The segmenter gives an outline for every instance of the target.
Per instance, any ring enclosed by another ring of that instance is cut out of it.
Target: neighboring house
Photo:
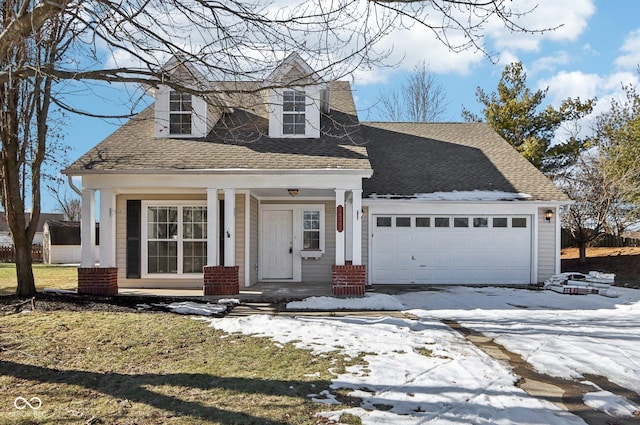
[[[81,260],[81,237],[80,222],[74,221],[48,221],[44,224],[43,239],[43,263],[48,264],[79,264]],[[95,244],[95,250],[94,257],[98,258],[99,238],[99,223],[96,223]]]
[[[54,213],[42,213],[41,212],[33,242],[34,245],[41,245],[43,242],[43,235],[44,223],[50,220],[64,220],[64,214]],[[0,246],[12,246],[13,242],[7,221],[5,212],[0,212]],[[30,213],[25,213],[25,220],[30,220]]]
[[[260,281],[325,282],[339,295],[364,294],[364,284],[528,284],[542,281],[560,270],[560,207],[570,202],[566,196],[485,123],[359,123],[349,83],[341,81],[323,82],[297,54],[292,54],[266,79],[267,89],[259,82],[209,82],[192,67],[173,59],[166,67],[177,75],[191,77],[194,87],[207,86],[221,94],[209,101],[162,86],[155,91],[156,102],[64,170],[65,175],[82,177],[82,205],[84,228],[92,229],[95,212],[95,190],[100,195],[100,269],[94,269],[93,250],[85,249],[79,274],[79,291],[113,293],[119,287],[204,287],[205,294],[235,293]],[[82,232],[83,245],[92,246],[92,232]],[[97,288],[95,282],[108,282],[109,289]]]

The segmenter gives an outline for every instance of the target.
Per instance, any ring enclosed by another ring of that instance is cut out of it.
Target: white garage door
[[[373,284],[526,284],[531,282],[531,247],[532,243],[531,216],[461,216],[373,215],[372,241],[371,278]]]

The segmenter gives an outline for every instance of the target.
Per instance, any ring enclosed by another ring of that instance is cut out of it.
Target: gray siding
[[[335,224],[336,220],[335,209],[335,202],[331,201],[318,202],[325,205],[325,253],[318,259],[302,259],[302,281],[311,283],[320,282],[331,282],[332,278],[332,267],[335,263]]]
[[[362,264],[366,266],[367,271],[366,276],[366,280],[368,284],[368,268],[369,236],[369,231],[370,231],[369,227],[368,216],[368,207],[363,207],[362,232],[362,242],[361,240],[362,248]]]
[[[250,282],[252,285],[258,282],[258,257],[259,253],[258,238],[259,230],[258,225],[259,207],[259,203],[257,199],[251,196],[250,201]]]
[[[554,216],[551,220],[551,222],[547,222],[544,217],[544,212],[549,208],[538,208],[538,220],[537,224],[538,232],[538,275],[537,279],[540,283],[555,274],[556,264],[559,247],[556,246],[556,221],[558,217],[557,211],[554,211]]]

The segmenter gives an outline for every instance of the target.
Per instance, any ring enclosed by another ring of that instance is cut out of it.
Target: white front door
[[[261,259],[262,279],[282,279],[284,280],[293,278],[293,210],[263,210],[262,215],[262,225],[261,240],[262,252]]]

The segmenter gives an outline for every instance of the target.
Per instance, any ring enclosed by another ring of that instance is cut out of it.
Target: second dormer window
[[[283,92],[283,135],[305,135],[305,120],[306,97],[304,92],[291,90]]]
[[[169,133],[175,135],[188,135],[192,133],[192,109],[191,94],[187,93],[182,93],[175,91],[171,91],[169,99],[169,108],[170,112],[169,117]]]

